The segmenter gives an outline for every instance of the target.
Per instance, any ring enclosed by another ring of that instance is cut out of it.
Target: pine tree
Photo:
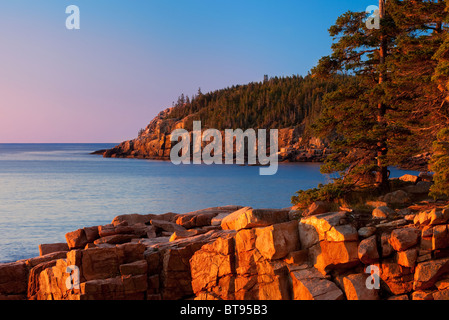
[[[395,128],[403,128],[391,139],[390,143],[396,152],[389,155],[393,163],[405,163],[411,155],[431,150],[431,144],[428,142],[433,140],[439,129],[438,110],[441,104],[442,96],[431,79],[437,63],[433,57],[443,41],[443,20],[445,16],[443,1],[396,1],[391,1],[391,10],[396,25],[400,31],[396,39],[395,45],[388,60],[388,65],[391,80],[385,88],[386,96],[392,109],[396,109],[389,121],[395,124]]]
[[[334,92],[327,95],[324,100],[325,109],[315,128],[320,135],[328,136],[333,133],[337,136],[332,145],[335,152],[326,162],[322,169],[323,173],[340,173],[341,178],[346,184],[359,186],[376,184],[381,190],[388,190],[389,186],[388,177],[388,163],[386,157],[389,150],[389,125],[387,115],[388,107],[386,103],[384,88],[388,80],[388,73],[386,61],[387,56],[393,46],[397,31],[394,22],[385,7],[385,0],[379,0],[380,29],[368,29],[365,23],[366,13],[348,12],[338,18],[335,25],[329,29],[330,34],[336,41],[332,46],[333,52],[331,56],[323,57],[313,71],[316,76],[328,76],[334,73],[345,72],[355,76],[345,86]]]
[[[431,169],[435,172],[434,179],[434,184],[431,189],[431,195],[438,199],[439,198],[449,197],[449,128],[445,128],[438,134],[437,139],[434,143],[434,151],[432,160]]]
[[[428,141],[435,133],[431,124],[435,121],[435,112],[441,100],[435,86],[430,80],[437,64],[431,59],[442,42],[443,20],[445,15],[442,1],[406,0],[390,0],[386,3],[380,0],[380,29],[366,30],[363,21],[364,13],[349,12],[340,17],[330,31],[331,35],[337,39],[332,48],[334,53],[330,56],[322,58],[314,73],[319,76],[324,76],[337,72],[347,72],[355,76],[350,84],[326,96],[324,100],[325,110],[316,126],[317,132],[327,135],[334,133],[337,137],[334,143],[335,153],[321,170],[326,173],[339,172],[344,181],[351,184],[374,183],[382,190],[388,190],[388,166],[399,165],[429,145]]]
[[[449,35],[446,30],[443,41],[444,40],[434,57],[438,64],[435,70],[433,79],[436,83],[439,90],[443,96],[441,104],[435,113],[438,117],[438,123],[443,127],[437,136],[437,138],[433,145],[433,152],[431,164],[431,170],[435,172],[434,179],[434,184],[431,189],[431,195],[436,198],[449,197]],[[449,12],[449,1],[447,1],[446,14]],[[446,22],[449,22],[449,20],[446,15]]]

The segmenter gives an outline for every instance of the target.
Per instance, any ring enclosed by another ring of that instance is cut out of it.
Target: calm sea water
[[[208,166],[204,165],[196,166],[192,165],[176,166],[168,162],[127,159],[105,159],[100,156],[90,155],[92,151],[109,148],[115,144],[0,144],[0,263],[38,256],[38,245],[44,243],[65,242],[65,233],[84,227],[110,223],[116,215],[135,213],[144,214],[150,213],[159,214],[170,212],[182,213],[214,206],[231,205],[253,206],[259,208],[282,208],[290,206],[290,198],[297,190],[315,187],[320,183],[327,182],[329,178],[319,173],[319,164],[281,164],[278,173],[274,176],[259,176],[257,167],[229,166],[220,165]],[[396,176],[404,173],[395,171]]]

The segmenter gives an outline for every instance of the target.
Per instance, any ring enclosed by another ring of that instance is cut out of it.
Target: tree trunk
[[[381,191],[388,191],[390,187],[389,182],[389,174],[388,167],[384,165],[384,159],[387,154],[388,150],[387,142],[385,136],[378,142],[377,155],[377,162],[378,170],[376,180],[376,182]],[[387,54],[387,46],[386,42],[385,35],[381,35],[380,41],[379,56],[379,67],[380,65],[379,84],[381,85],[386,81],[385,66],[385,61]],[[385,117],[386,111],[386,107],[384,103],[380,102],[377,109],[377,122],[382,129],[386,127]],[[385,0],[379,0],[379,15],[380,20],[381,22],[385,15]]]

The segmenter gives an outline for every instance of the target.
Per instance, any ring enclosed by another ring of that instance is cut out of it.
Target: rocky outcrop
[[[150,123],[145,129],[141,131],[136,139],[125,141],[113,148],[108,150],[100,150],[91,154],[103,155],[108,158],[133,158],[163,160],[170,160],[170,152],[172,147],[171,136],[172,132],[177,129],[187,129],[192,136],[192,125],[195,115],[190,115],[182,119],[171,118],[172,107],[159,113]],[[279,131],[279,160],[290,162],[318,162],[323,161],[325,156],[331,152],[327,142],[317,138],[307,138],[303,137],[303,129],[299,128],[281,128]],[[208,144],[203,141],[202,149]],[[225,136],[224,130],[221,136]],[[223,138],[223,149],[225,143]]]
[[[169,213],[162,215],[119,215],[108,225],[83,228],[66,234],[67,244],[40,245],[42,256],[0,265],[0,299],[61,300],[175,300],[186,299],[209,300],[449,300],[449,209],[445,203],[422,202],[407,206],[409,219],[399,214],[405,208],[397,208],[396,213],[383,217],[362,218],[354,211],[327,212],[311,216],[299,217],[286,209],[280,210],[233,206],[212,208],[181,214]]]

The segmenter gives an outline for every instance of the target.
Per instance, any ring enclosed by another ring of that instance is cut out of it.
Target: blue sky
[[[0,65],[2,72],[0,79],[0,142],[118,142],[135,137],[139,129],[145,127],[156,114],[167,107],[182,93],[189,95],[196,93],[199,87],[205,92],[233,85],[262,80],[265,73],[271,76],[305,75],[317,62],[321,56],[329,54],[332,41],[327,31],[339,15],[349,10],[363,12],[368,5],[376,4],[376,0],[309,1],[257,0],[159,0],[77,0],[13,0],[0,2],[0,38],[2,42]],[[65,7],[73,4],[79,6],[81,15],[81,30],[67,30]]]

